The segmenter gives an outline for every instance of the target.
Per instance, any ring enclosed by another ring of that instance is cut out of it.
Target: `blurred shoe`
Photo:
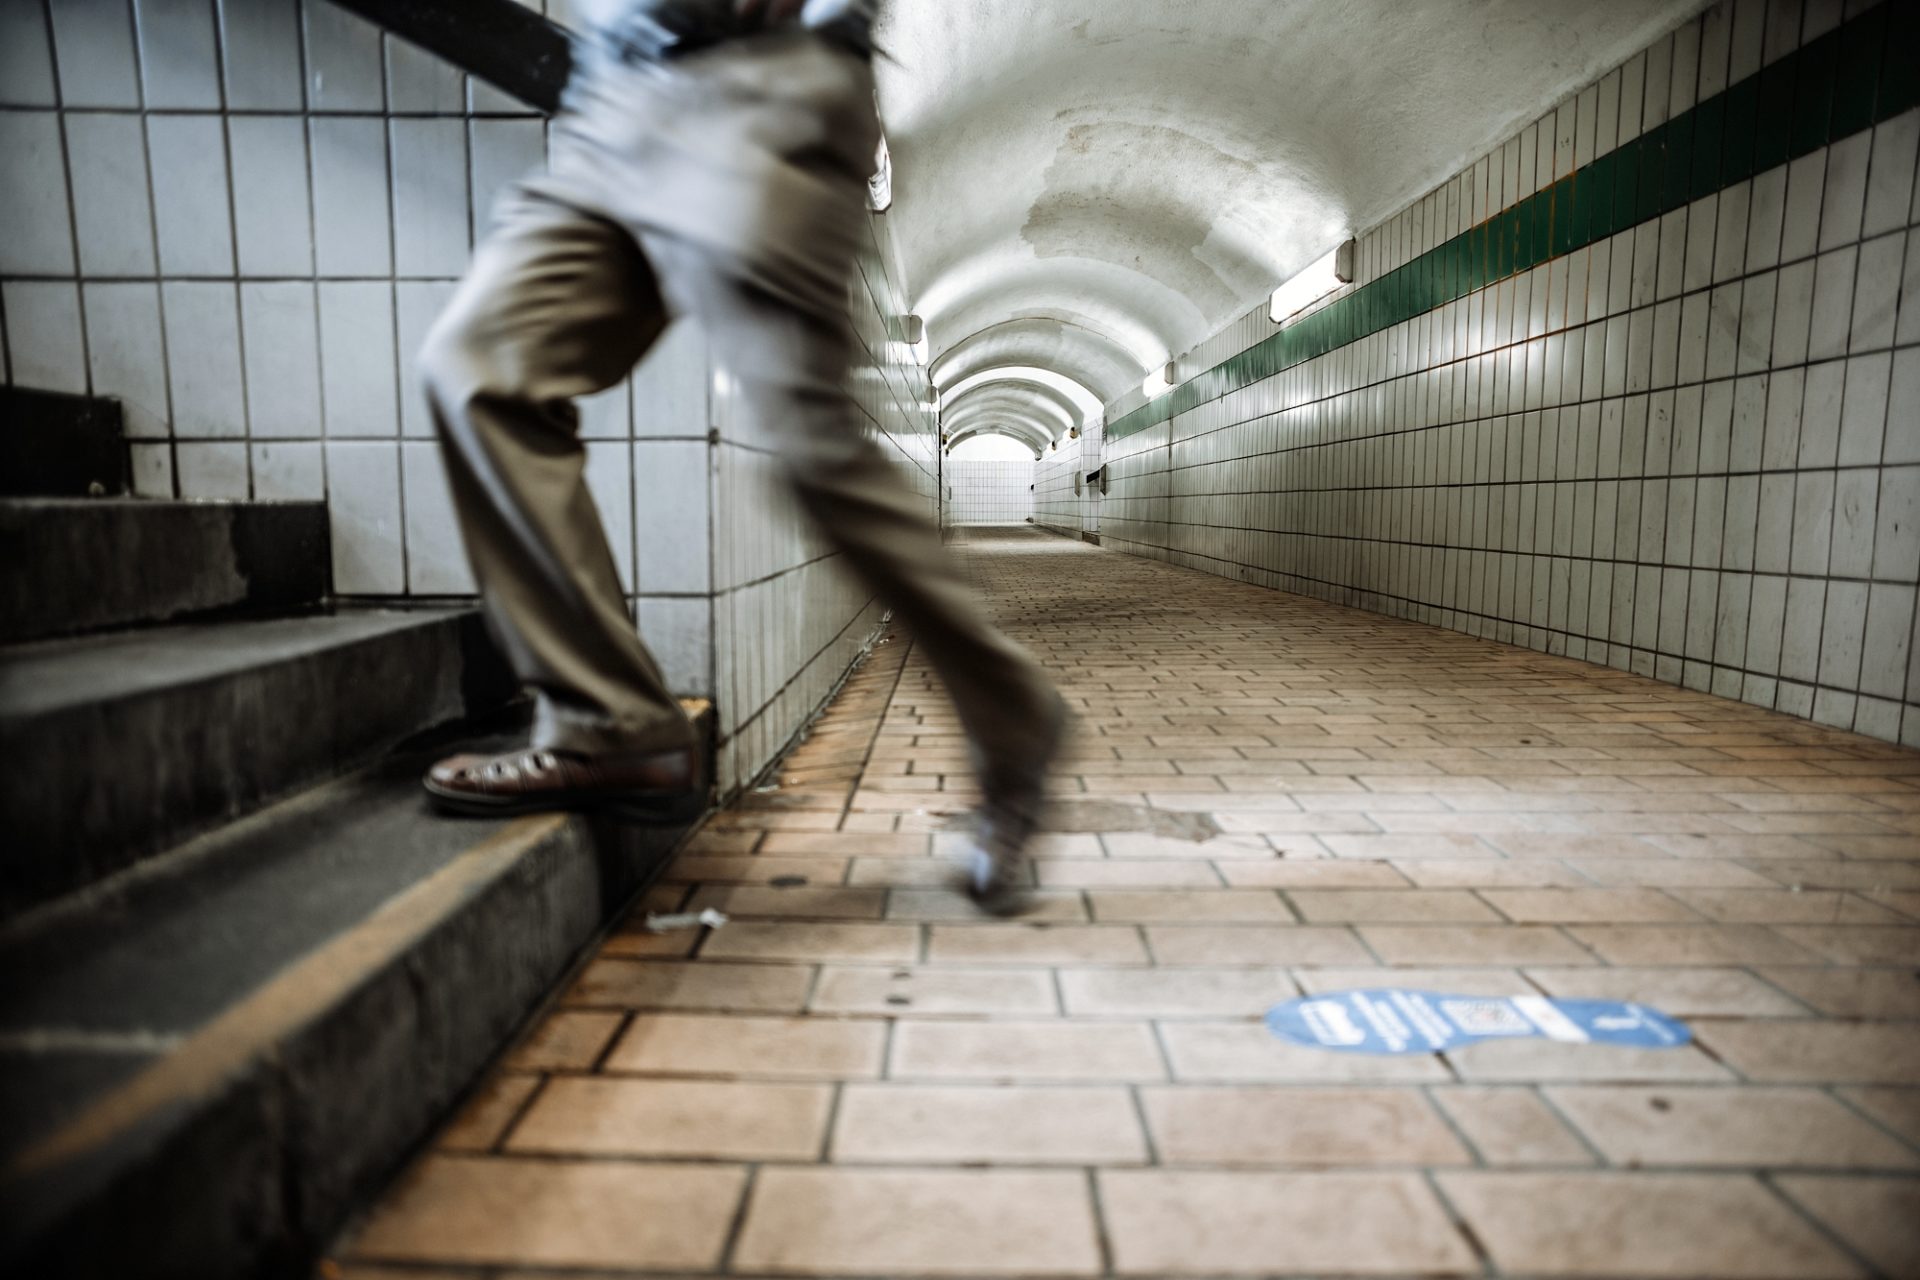
[[[431,768],[422,783],[435,805],[442,810],[467,815],[500,816],[554,810],[599,809],[633,821],[667,823],[692,820],[705,808],[708,793],[698,755],[691,747],[662,752],[589,754],[542,748],[524,748],[496,755],[463,754],[444,759]]]
[[[1063,745],[1070,718],[1064,702],[1053,694],[1049,717],[1039,728],[1019,763],[999,762],[982,770],[983,799],[965,853],[965,890],[976,905],[990,915],[1009,917],[1028,913],[1038,906],[1027,849],[1042,824],[1046,800],[1048,770]]]

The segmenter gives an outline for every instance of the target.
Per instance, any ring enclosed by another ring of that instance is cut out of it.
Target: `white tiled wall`
[[[1920,235],[1913,227],[1920,113],[1910,112],[1733,187],[1108,445],[1113,484],[1102,515],[1106,546],[1604,664],[1920,746],[1920,645],[1915,636],[1920,530]],[[1825,30],[1841,6],[1740,0],[1721,5],[1548,112],[1539,122],[1360,239],[1361,282],[1384,273]],[[1202,371],[1274,332],[1261,307],[1182,360],[1182,373]],[[1109,422],[1140,400],[1110,405]]]
[[[0,0],[0,361],[11,384],[121,397],[126,408],[139,493],[194,498],[326,498],[331,514],[336,589],[345,596],[462,596],[473,591],[413,362],[425,333],[450,296],[501,186],[545,160],[546,122],[534,112],[324,0]],[[764,444],[730,422],[727,391],[697,327],[676,324],[628,382],[581,405],[589,475],[640,627],[678,692],[716,697],[728,736],[723,785],[750,778],[808,718],[870,636],[880,611],[784,503]],[[883,217],[851,291],[870,360],[856,386],[863,418],[935,511],[938,465],[933,422],[921,406],[927,377],[908,347],[888,341],[884,316],[908,310]]]
[[[1101,495],[1097,483],[1085,478],[1100,467],[1102,426],[1096,422],[1085,428],[1079,437],[1070,437],[1059,442],[1034,463],[1034,485],[1035,523],[1074,536],[1098,532]]]
[[[971,461],[948,458],[945,463],[946,503],[945,520],[948,525],[966,525],[1023,523],[1035,515],[1035,486],[1040,462],[1025,460],[999,461]]]

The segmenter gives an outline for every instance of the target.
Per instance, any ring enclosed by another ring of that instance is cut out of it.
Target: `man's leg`
[[[420,363],[445,455],[455,508],[490,619],[517,673],[537,699],[532,751],[473,787],[484,792],[519,792],[533,773],[556,785],[581,757],[687,752],[694,731],[633,628],[600,518],[584,480],[585,452],[572,399],[613,386],[632,368],[667,322],[654,277],[637,244],[619,227],[539,195],[525,194],[509,207],[424,347]],[[561,770],[552,753],[575,759]]]
[[[700,252],[650,238],[645,245],[670,296],[706,323],[755,420],[775,438],[800,503],[851,565],[912,629],[915,644],[924,648],[952,697],[970,742],[983,793],[991,866],[974,889],[994,909],[1011,905],[1002,898],[1026,873],[1019,854],[1038,821],[1047,767],[1058,749],[1066,718],[1063,703],[1039,665],[988,620],[944,547],[923,503],[863,429],[845,387],[852,341],[843,323],[815,318],[718,269]]]

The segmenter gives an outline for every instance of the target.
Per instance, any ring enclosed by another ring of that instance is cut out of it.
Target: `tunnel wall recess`
[[[1638,673],[1920,747],[1920,645],[1915,636],[1920,581],[1920,233],[1915,230],[1916,151],[1920,151],[1920,6],[1777,5],[1742,1],[1717,5],[1584,88],[1359,239],[1359,276],[1329,303],[1283,330],[1255,310],[1180,359],[1188,380],[1144,404],[1138,392],[1109,404],[1104,455],[1113,480],[1099,517],[1104,546]]]

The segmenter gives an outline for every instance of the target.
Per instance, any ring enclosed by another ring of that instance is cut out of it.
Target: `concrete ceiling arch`
[[[1037,443],[1025,434],[1000,425],[983,425],[956,433],[947,443],[946,448],[948,452],[970,439],[995,435],[1010,439],[1030,450],[1036,459],[1044,455],[1046,443]]]
[[[963,413],[943,418],[942,429],[951,435],[985,426],[1003,425],[1032,439],[1037,445],[1043,447],[1066,433],[1058,420],[1044,415],[1029,405],[1016,402],[1007,402],[999,404],[980,404]]]
[[[1585,5],[1518,0],[1347,0],[1338,6],[1306,0],[1082,0],[904,0],[889,7],[879,37],[894,60],[879,63],[880,93],[896,178],[892,223],[943,384],[1009,359],[1067,374],[1111,401],[1170,355],[1186,351],[1349,233],[1377,223],[1569,92],[1703,7],[1702,0],[1619,0]]]
[[[956,385],[984,370],[1007,367],[1047,368],[1090,389],[1104,403],[1140,385],[1143,370],[1134,354],[1110,335],[1063,320],[1038,316],[1022,316],[986,326],[947,346],[943,355],[934,361],[930,370],[933,384],[942,387]]]
[[[1020,411],[1035,419],[1054,424],[1052,435],[1056,437],[1073,428],[1084,426],[1087,418],[1081,407],[1059,391],[1034,383],[992,382],[977,386],[961,396],[943,401],[942,422],[957,423],[981,412]]]
[[[993,387],[1045,395],[1069,406],[1074,415],[1077,426],[1099,417],[1106,402],[1089,387],[1065,375],[1038,366],[1000,366],[981,370],[948,386],[940,388],[943,405],[949,405],[978,388]]]

